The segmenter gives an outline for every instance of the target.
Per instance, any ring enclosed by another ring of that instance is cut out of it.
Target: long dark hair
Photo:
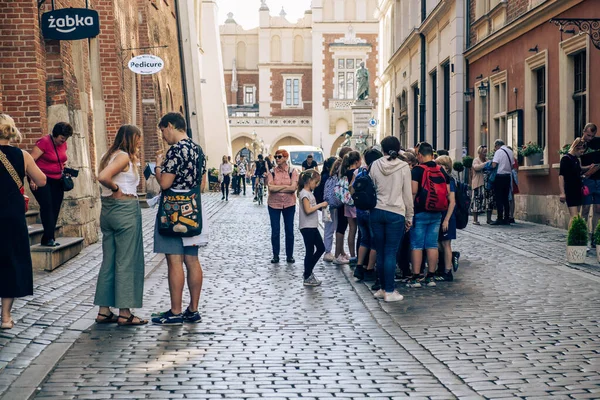
[[[383,152],[389,156],[388,161],[391,161],[399,157],[400,143],[398,138],[394,136],[387,136],[381,141],[381,145]]]
[[[341,166],[340,171],[340,176],[344,176],[349,170],[351,166],[357,162],[360,162],[361,158],[360,152],[356,151],[352,151],[348,153],[343,157]]]
[[[314,169],[309,169],[304,171],[300,174],[298,182],[297,195],[299,196],[301,191],[303,190],[306,184],[315,179],[319,180],[320,179],[320,175],[318,171]]]
[[[110,159],[114,153],[120,150],[126,152],[129,156],[130,161],[135,164],[137,161],[137,151],[136,144],[137,140],[141,138],[141,131],[136,125],[122,125],[119,129],[113,143],[107,152],[102,158],[100,164],[100,171],[106,167]]]
[[[325,160],[322,169],[322,174],[330,174],[332,166],[337,159],[337,157],[329,157],[329,158]]]

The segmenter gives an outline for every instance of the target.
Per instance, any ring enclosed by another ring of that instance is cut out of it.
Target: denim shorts
[[[411,250],[435,249],[438,249],[438,238],[441,222],[441,213],[422,212],[415,215],[413,220],[413,224],[410,231]]]
[[[583,185],[589,188],[589,195],[583,197],[583,205],[600,204],[600,180],[596,180],[584,178],[583,181]]]

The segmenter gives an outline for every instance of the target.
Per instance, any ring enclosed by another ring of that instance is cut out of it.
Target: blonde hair
[[[18,142],[20,142],[22,138],[20,131],[18,130],[12,117],[7,114],[0,114],[0,140],[7,140],[11,141],[15,139]]]
[[[304,171],[300,174],[298,184],[297,191],[297,195],[299,196],[301,191],[304,189],[305,185],[309,183],[310,181],[315,180],[320,181],[320,175],[318,171],[314,169],[309,169]]]
[[[450,174],[452,171],[452,160],[449,156],[444,155],[437,157],[435,160],[436,164],[440,165],[445,168],[447,173]]]

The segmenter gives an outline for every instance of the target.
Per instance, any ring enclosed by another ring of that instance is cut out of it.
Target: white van
[[[289,160],[292,168],[297,169],[300,173],[302,170],[302,164],[306,159],[308,155],[312,154],[314,158],[318,165],[318,170],[321,171],[325,159],[323,151],[320,147],[299,145],[293,146],[282,146],[278,148],[281,150],[286,150],[290,155]]]

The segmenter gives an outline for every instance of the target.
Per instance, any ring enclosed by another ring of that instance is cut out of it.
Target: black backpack
[[[377,204],[377,192],[374,183],[369,174],[369,170],[362,168],[361,169],[355,178],[352,186],[354,190],[352,194],[352,198],[354,202],[354,205],[357,209],[365,211],[371,210],[375,208]]]
[[[467,226],[469,218],[469,213],[471,202],[471,198],[470,194],[471,190],[471,187],[465,183],[461,182],[456,182],[455,202],[456,202],[454,211],[456,219],[456,225],[457,229],[463,229]]]

